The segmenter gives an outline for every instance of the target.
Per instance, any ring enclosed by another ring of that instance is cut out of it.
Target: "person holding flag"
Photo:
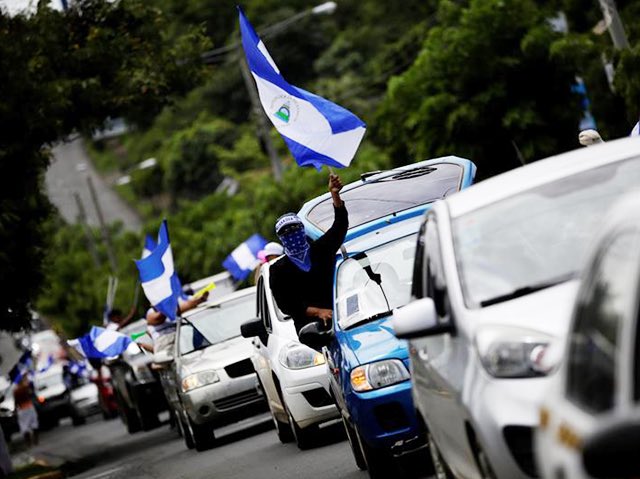
[[[315,321],[320,321],[324,329],[330,329],[332,317],[332,292],[335,262],[335,257],[346,236],[348,225],[348,213],[339,193],[343,186],[339,177],[331,174],[329,178],[329,185],[335,212],[334,222],[321,238],[310,244],[306,236],[303,224],[296,214],[290,213],[281,216],[276,222],[275,230],[284,248],[284,255],[270,266],[270,286],[279,308],[292,317],[298,335],[303,326]]]
[[[144,253],[142,259],[135,261],[139,271],[141,285],[151,305],[145,316],[147,323],[147,330],[153,342],[153,350],[159,362],[165,362],[171,358],[173,345],[175,341],[176,324],[175,322],[178,315],[196,307],[207,299],[208,292],[187,299],[183,299],[181,285],[174,267],[173,257],[167,223],[165,219],[160,226],[157,245],[148,253]]]

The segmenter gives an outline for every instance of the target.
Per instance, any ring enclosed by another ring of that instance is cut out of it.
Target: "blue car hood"
[[[399,359],[405,361],[408,357],[407,342],[399,339],[395,336],[391,324],[391,316],[368,323],[343,331],[344,337],[349,347],[356,357],[360,365],[375,361],[391,358]]]

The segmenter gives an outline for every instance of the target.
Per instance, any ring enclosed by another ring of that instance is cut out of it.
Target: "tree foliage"
[[[176,94],[191,88],[201,72],[199,53],[208,44],[198,31],[190,30],[178,38],[169,38],[164,34],[166,23],[161,11],[150,7],[142,0],[123,0],[113,3],[100,0],[79,0],[66,12],[53,11],[41,2],[36,13],[11,16],[0,10],[0,125],[0,252],[0,328],[15,329],[24,326],[29,316],[28,307],[43,284],[42,261],[47,235],[44,223],[49,214],[49,205],[43,193],[42,178],[49,160],[47,146],[76,130],[88,131],[101,125],[106,117],[125,115],[144,125]]]
[[[76,2],[81,13],[40,10],[33,18],[1,19],[10,26],[11,42],[0,45],[1,81],[11,83],[8,98],[0,101],[0,116],[11,132],[0,146],[4,164],[20,165],[19,179],[6,196],[11,206],[0,210],[0,237],[4,244],[18,232],[20,246],[0,251],[0,268],[14,256],[29,267],[8,270],[27,287],[11,294],[24,294],[21,305],[34,296],[31,288],[42,280],[38,267],[44,254],[45,224],[53,233],[53,245],[48,249],[47,287],[38,304],[40,310],[61,320],[69,331],[78,332],[100,317],[108,273],[105,266],[96,267],[88,256],[78,229],[55,222],[44,223],[49,207],[38,189],[48,156],[41,147],[75,129],[91,129],[107,115],[127,114],[139,127],[122,138],[116,154],[96,144],[92,149],[102,169],[126,171],[145,158],[156,157],[158,167],[132,173],[133,181],[121,189],[147,220],[146,231],[154,235],[161,218],[168,215],[177,268],[185,282],[218,272],[227,253],[256,231],[273,240],[273,220],[284,211],[296,211],[302,202],[325,190],[325,175],[295,167],[281,138],[272,130],[275,147],[285,163],[285,181],[280,185],[271,180],[268,158],[256,132],[235,49],[217,56],[202,77],[196,59],[204,47],[202,31],[213,49],[238,42],[236,2],[219,0],[122,0],[115,3],[87,0]],[[640,54],[640,0],[617,1],[632,46],[629,50],[615,52],[608,34],[598,35],[592,29],[603,16],[596,3],[576,0],[409,0],[398,3],[369,0],[341,0],[332,15],[304,15],[263,40],[288,81],[350,108],[368,123],[368,134],[352,166],[342,173],[347,181],[362,172],[449,154],[468,157],[477,163],[482,178],[577,146],[578,125],[582,114],[578,97],[570,91],[577,75],[584,79],[598,127],[606,140],[628,134],[638,117]],[[246,0],[242,5],[258,31],[320,4],[306,0]],[[139,255],[141,241],[115,228],[114,233],[121,264],[132,265],[131,259]],[[117,306],[125,310],[131,301],[134,270],[123,272]],[[234,196],[215,191],[223,176],[238,180],[239,190]],[[568,33],[554,31],[548,21],[560,11],[566,13]],[[603,71],[602,58],[610,59],[616,72],[613,92]],[[15,198],[29,198],[24,204],[14,205]],[[172,103],[175,94],[185,92],[184,98]],[[25,226],[16,218],[29,218]]]

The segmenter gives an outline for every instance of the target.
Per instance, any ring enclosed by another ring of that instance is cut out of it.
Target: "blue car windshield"
[[[179,336],[179,352],[181,356],[206,347],[222,342],[240,335],[240,328],[241,324],[255,317],[255,294],[249,294],[240,298],[224,302],[217,306],[205,309],[188,317],[180,327]]]
[[[458,269],[467,306],[473,308],[486,306],[527,294],[568,280],[580,273],[586,250],[614,202],[627,192],[640,188],[640,158],[610,164],[576,174],[523,192],[465,214],[453,220],[453,234]]]
[[[441,199],[459,190],[462,183],[463,170],[462,166],[452,163],[440,163],[426,167],[418,167],[414,170],[405,170],[399,171],[395,174],[377,180],[369,181],[341,193],[342,198],[347,204],[349,215],[349,228],[353,228],[380,218]],[[308,220],[321,230],[325,231],[332,225],[334,218],[333,204],[331,199],[327,198],[313,207],[307,215]]]
[[[346,260],[340,265],[337,275],[336,310],[337,318],[341,328],[346,329],[364,321],[377,315],[409,303],[412,281],[412,273],[416,243],[416,234],[412,234],[368,250]]]

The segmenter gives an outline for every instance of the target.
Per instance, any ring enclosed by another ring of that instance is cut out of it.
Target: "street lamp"
[[[262,108],[257,90],[244,56],[241,50],[241,41],[203,53],[202,58],[204,63],[209,64],[219,62],[227,53],[236,52],[245,86],[249,95],[253,112],[257,122],[258,135],[262,140],[270,160],[272,167],[273,175],[277,182],[282,181],[282,164],[270,136],[270,125]],[[303,18],[312,15],[332,14],[337,6],[336,2],[329,1],[293,15],[288,18],[259,30],[258,35],[263,39],[273,36],[283,31]]]

